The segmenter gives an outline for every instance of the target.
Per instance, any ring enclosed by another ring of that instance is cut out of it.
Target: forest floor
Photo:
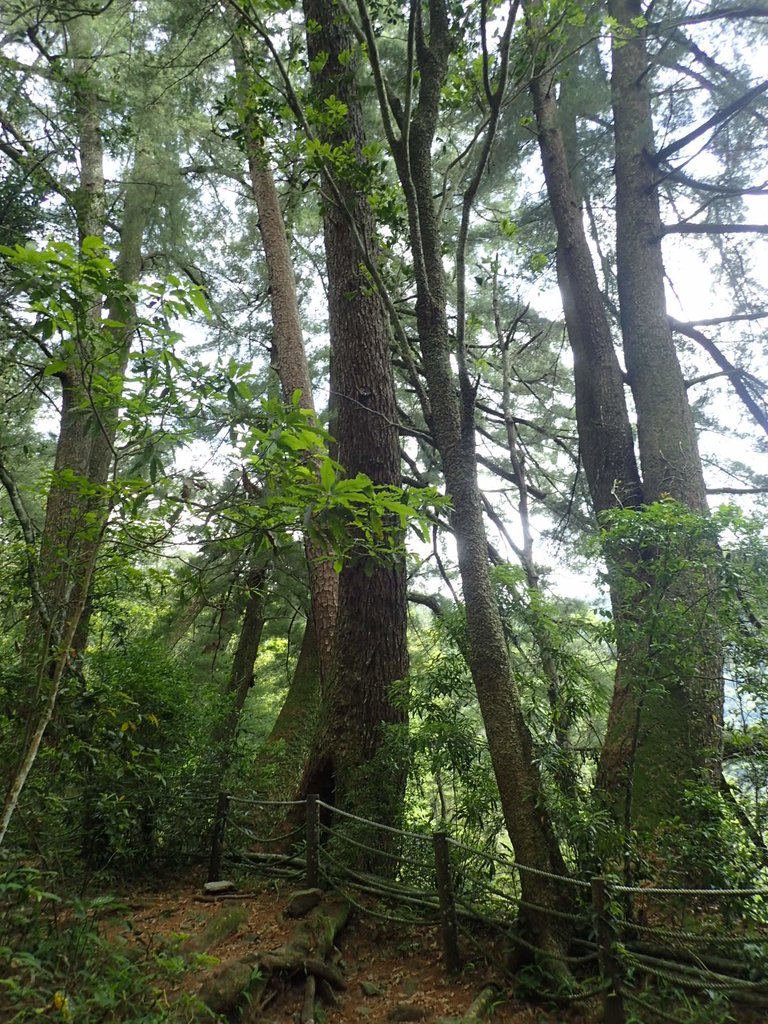
[[[337,940],[346,987],[339,995],[339,1006],[317,1015],[318,1024],[379,1024],[407,1020],[428,1022],[464,1013],[486,983],[498,979],[492,943],[478,936],[475,949],[465,948],[466,966],[460,975],[449,979],[442,964],[439,932],[434,928],[416,927],[379,919],[356,908]],[[259,881],[240,885],[238,894],[226,898],[205,896],[199,884],[193,882],[162,893],[143,892],[128,899],[131,916],[113,931],[146,949],[199,949],[194,968],[168,987],[165,996],[170,1004],[185,994],[196,993],[217,965],[276,950],[288,941],[297,923],[282,912],[295,888]],[[589,1024],[599,1019],[599,1003],[595,1000],[567,1009],[531,1005],[509,992],[500,997],[492,1016],[493,1024]],[[288,982],[264,1011],[264,1020],[288,1024],[299,1020],[303,994],[303,985]],[[231,910],[235,928],[221,939],[208,939]]]

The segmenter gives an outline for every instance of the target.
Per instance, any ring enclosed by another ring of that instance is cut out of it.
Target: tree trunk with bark
[[[304,9],[314,96],[319,110],[331,99],[345,106],[332,127],[322,130],[323,138],[343,158],[323,174],[323,223],[328,277],[332,399],[337,403],[333,430],[338,444],[337,458],[349,476],[364,472],[375,484],[400,484],[400,455],[388,316],[382,299],[373,289],[362,265],[376,259],[375,226],[371,208],[355,174],[363,162],[364,130],[358,90],[356,47],[345,13],[329,0],[305,0]],[[408,674],[406,634],[407,618],[404,558],[399,556],[394,564],[382,564],[360,549],[342,570],[331,676],[324,689],[319,728],[303,784],[304,791],[315,791],[344,809],[391,824],[399,819],[406,776],[405,757],[389,747],[397,732],[405,723],[405,711],[391,700],[390,687]]]
[[[451,363],[454,355],[447,315],[447,292],[443,264],[442,236],[434,197],[432,151],[443,85],[452,45],[446,6],[442,0],[430,0],[428,38],[420,6],[415,8],[413,32],[420,79],[418,100],[409,124],[400,118],[400,138],[393,140],[397,167],[407,201],[417,291],[416,316],[419,341],[432,416],[432,428],[453,506],[452,523],[456,537],[468,632],[468,663],[475,684],[506,824],[519,863],[535,869],[535,873],[520,871],[524,900],[545,907],[562,907],[568,896],[553,876],[566,873],[546,808],[539,773],[535,763],[531,736],[523,716],[520,693],[511,671],[499,608],[492,590],[481,492],[478,484],[475,445],[474,390],[459,353],[459,387]],[[550,917],[534,913],[529,916],[530,929],[551,970],[563,974],[563,963],[545,954],[562,952],[565,939]]]
[[[81,296],[82,315],[61,353],[66,365],[58,374],[62,388],[59,432],[37,563],[40,599],[33,600],[21,656],[30,684],[19,705],[27,721],[19,773],[20,785],[10,804],[11,814],[53,713],[62,680],[74,667],[87,642],[91,610],[89,598],[97,558],[107,524],[110,506],[106,488],[113,459],[119,403],[135,312],[130,302],[118,301],[108,309],[108,318],[121,326],[103,327],[102,295]],[[72,18],[67,27],[72,56],[69,70],[78,141],[80,178],[75,199],[76,224],[81,247],[87,238],[102,238],[105,229],[106,207],[98,84],[91,73],[96,43],[92,16]],[[155,193],[146,176],[152,159],[138,142],[132,182],[127,185],[117,272],[123,284],[137,280],[141,263],[141,243]],[[108,405],[99,396],[99,381],[107,381]]]
[[[642,8],[637,0],[612,0],[608,8],[620,27],[613,46],[612,99],[615,125],[617,270],[625,362],[637,412],[637,430],[645,501],[651,503],[669,496],[695,512],[707,514],[706,494],[693,417],[666,310],[665,277],[661,244],[662,232],[654,154],[655,149],[645,29],[637,27]],[[685,814],[684,793],[687,783],[703,782],[715,787],[719,776],[723,694],[721,645],[712,621],[713,581],[707,573],[682,574],[664,598],[671,612],[685,605],[702,623],[694,648],[679,652],[680,671],[672,678],[654,678],[655,644],[669,644],[669,637],[642,637],[636,648],[632,669],[618,679],[600,768],[600,783],[610,802],[619,804],[630,823],[649,830],[668,817]]]
[[[72,640],[76,654],[81,654],[86,646],[91,609],[87,591],[106,525],[110,502],[105,490],[115,458],[114,444],[118,426],[120,389],[116,393],[113,381],[124,377],[136,313],[132,303],[118,299],[108,310],[108,319],[119,326],[103,327],[101,297],[94,296],[79,327],[78,336],[70,339],[66,355],[67,366],[58,374],[62,385],[61,415],[52,483],[47,498],[45,519],[40,544],[41,582],[51,618],[51,629],[54,637],[68,627],[76,608],[79,616]],[[95,46],[92,17],[76,17],[68,26],[72,50],[72,91],[77,122],[80,180],[75,202],[78,232],[81,244],[87,238],[102,238],[105,230],[106,208],[98,87],[91,73]],[[118,279],[126,285],[137,280],[141,269],[141,248],[146,224],[156,195],[152,183],[153,155],[140,136],[125,193],[119,252],[116,264]],[[45,639],[38,617],[31,617],[27,643],[30,663],[34,664],[50,641]],[[107,381],[108,403],[100,397],[98,381]]]
[[[233,38],[233,54],[238,83],[250,179],[259,217],[259,225],[268,273],[273,329],[274,365],[280,381],[284,401],[289,404],[297,391],[301,407],[315,413],[312,389],[302,330],[295,277],[283,212],[262,132],[249,95],[250,77],[246,50],[236,34]],[[338,577],[333,567],[333,553],[305,539],[305,549],[309,574],[312,609],[318,645],[320,676],[323,681],[330,676],[332,652],[338,602]]]
[[[531,83],[538,138],[548,195],[557,232],[557,271],[568,334],[574,357],[575,408],[579,439],[579,449],[595,513],[618,507],[634,507],[642,503],[643,495],[624,389],[624,382],[601,292],[584,229],[582,208],[573,186],[558,116],[554,75],[545,69]]]

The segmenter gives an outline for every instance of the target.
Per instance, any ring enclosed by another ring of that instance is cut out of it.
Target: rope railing
[[[268,800],[238,797],[229,795],[229,799],[230,803],[238,803],[251,806],[267,806],[280,807],[303,806],[308,802],[304,799],[298,800]]]
[[[412,859],[403,857],[401,853],[394,853],[380,848],[376,848],[352,838],[351,836],[343,832],[339,832],[321,823],[320,830],[323,834],[333,835],[336,840],[348,845],[355,847],[371,854],[376,858],[382,857],[398,864],[406,864],[421,870],[434,870],[434,864],[416,861]]]
[[[522,864],[501,854],[491,854],[468,846],[448,836],[448,841],[451,847],[461,850],[485,860],[490,863],[503,865],[514,870],[554,880],[565,884],[588,889],[591,881],[576,877],[557,874]]]
[[[356,909],[377,919],[415,927],[439,927],[445,965],[451,973],[462,967],[458,936],[472,922],[494,928],[514,944],[546,961],[559,961],[573,970],[579,985],[574,992],[541,993],[565,1002],[603,997],[606,1021],[626,1024],[625,1004],[645,1007],[652,1016],[683,1024],[686,1020],[656,1006],[645,997],[657,990],[666,994],[670,985],[706,999],[709,992],[720,992],[726,999],[768,1006],[768,982],[752,980],[756,957],[768,956],[768,923],[748,919],[737,934],[708,918],[702,932],[668,924],[683,913],[679,900],[708,898],[714,902],[768,896],[768,888],[709,889],[690,887],[624,885],[610,879],[571,877],[524,865],[505,855],[479,850],[439,832],[427,834],[400,829],[338,808],[310,794],[305,800],[277,801],[220,795],[214,815],[209,880],[220,879],[228,824],[237,843],[258,846],[283,843],[290,851],[278,854],[241,850],[240,863],[302,878],[311,886],[324,885],[343,895]],[[543,948],[515,929],[506,910],[563,922],[566,933],[574,932],[571,948]],[[521,897],[521,878],[525,873],[589,892],[585,899],[574,896],[576,907],[553,906]],[[250,808],[305,808],[303,824],[262,836]],[[657,899],[662,923],[633,919],[632,903],[645,897]],[[404,908],[400,913],[371,907],[359,892]],[[431,847],[431,858],[409,856],[402,846]],[[714,906],[715,912],[729,925],[728,908]]]
[[[321,876],[331,890],[344,897],[353,906],[361,912],[378,920],[418,927],[434,927],[437,919],[433,917],[420,919],[391,914],[376,910],[359,902],[352,897],[348,890],[342,889],[337,878],[324,872],[321,867]]]
[[[261,845],[267,845],[275,843],[284,842],[296,837],[304,834],[305,830],[304,826],[302,825],[287,832],[278,835],[262,837],[257,835],[245,826],[233,820],[231,823],[231,827],[241,834],[245,836],[252,842]]]
[[[343,865],[337,860],[324,852],[319,872],[326,877],[333,877],[338,881],[341,876],[346,877],[348,883],[363,891],[408,905],[437,911],[439,908],[437,899],[431,900],[429,898],[415,897],[406,893],[398,892],[394,887],[378,887],[367,884],[355,878],[353,873],[343,871]],[[327,870],[327,862],[337,869],[337,873],[333,874]],[[434,925],[437,921],[437,916],[432,916],[429,921]]]
[[[317,802],[318,807],[322,808],[342,817],[374,828],[386,832],[399,835],[428,843],[431,842],[431,837],[425,834],[399,829],[343,810],[335,806],[318,799]]]
[[[636,922],[626,923],[626,930],[642,936],[656,937],[680,944],[688,943],[697,945],[734,946],[742,945],[746,942],[768,942],[768,934],[764,937],[744,934],[740,936],[711,932],[693,932],[686,930],[642,925]]]
[[[747,897],[752,896],[768,897],[768,889],[747,888],[741,889],[729,889],[715,888],[711,889],[693,888],[681,888],[642,886],[627,886],[616,884],[611,886],[613,892],[619,894],[646,895],[696,896],[713,898],[731,896]]]

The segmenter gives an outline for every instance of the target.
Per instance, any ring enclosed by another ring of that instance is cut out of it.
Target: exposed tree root
[[[262,1019],[262,1012],[284,985],[299,977],[305,979],[303,1004],[300,1018],[303,1024],[313,1024],[317,994],[346,988],[341,970],[332,961],[335,939],[348,920],[350,909],[348,901],[338,897],[331,897],[316,907],[300,922],[287,943],[277,949],[222,963],[205,981],[198,995],[210,1010],[227,1016],[230,1021],[240,1024],[255,1024]]]
[[[483,987],[466,1011],[458,1016],[441,1018],[434,1024],[477,1024],[492,1013],[493,1006],[499,997],[500,990],[497,984],[489,983]]]

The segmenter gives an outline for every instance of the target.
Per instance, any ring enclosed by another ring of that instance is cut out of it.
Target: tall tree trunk
[[[459,388],[451,365],[453,354],[448,319],[441,232],[434,200],[432,148],[451,46],[447,7],[442,0],[429,0],[429,40],[425,35],[420,7],[416,6],[416,48],[420,75],[418,104],[395,147],[396,162],[407,200],[417,293],[416,316],[420,347],[432,414],[433,432],[442,461],[447,490],[453,502],[452,522],[456,536],[468,631],[468,661],[477,693],[508,832],[519,863],[534,868],[536,873],[520,871],[524,900],[546,907],[561,906],[567,895],[550,875],[564,874],[564,866],[544,803],[541,781],[533,756],[532,739],[524,719],[519,690],[512,674],[499,610],[491,585],[487,543],[475,454],[474,391],[465,368],[459,359]],[[564,941],[550,918],[533,913],[529,924],[540,948],[557,954]],[[563,965],[552,959],[550,966],[557,971]]]
[[[90,427],[87,480],[97,488],[96,495],[87,505],[88,517],[93,525],[82,544],[82,557],[95,563],[110,510],[110,498],[101,489],[107,485],[116,464],[115,442],[119,423],[119,405],[136,319],[134,303],[122,302],[109,307],[108,319],[119,326],[102,329],[106,342],[106,351],[100,355],[96,372],[100,378],[111,382],[108,403],[102,403],[92,394],[88,395]],[[142,263],[142,245],[147,224],[156,196],[156,188],[153,183],[154,153],[145,140],[139,137],[132,166],[125,186],[123,216],[120,233],[120,247],[116,262],[117,275],[123,284],[132,284],[139,279]],[[75,580],[70,601],[84,606],[74,638],[74,649],[79,653],[84,651],[87,643],[93,604],[86,592],[81,596],[83,581]]]
[[[293,264],[282,210],[262,132],[249,97],[249,72],[245,50],[239,36],[233,36],[233,55],[238,82],[250,179],[259,217],[259,224],[269,279],[271,311],[274,333],[275,364],[285,403],[291,402],[294,394],[300,392],[300,406],[315,413],[312,389],[302,331]],[[333,568],[333,554],[306,539],[305,544],[313,612],[317,639],[321,680],[329,679],[338,601],[338,577]]]
[[[34,608],[30,616],[25,645],[25,664],[32,671],[53,652],[51,668],[55,662],[55,651],[64,632],[74,635],[76,629],[69,630],[71,612],[84,607],[79,599],[83,580],[90,579],[90,551],[101,538],[100,524],[89,521],[81,488],[89,478],[91,449],[94,425],[89,409],[87,373],[92,335],[99,330],[102,313],[100,302],[94,297],[74,337],[68,340],[65,356],[68,365],[58,374],[62,388],[60,423],[52,483],[48,493],[39,556],[41,586],[50,621],[45,626]],[[91,18],[84,16],[73,19],[68,27],[72,57],[70,71],[77,132],[80,175],[75,201],[78,234],[81,243],[87,237],[101,237],[104,229],[105,207],[103,156],[97,93],[89,74],[95,48]],[[33,708],[39,695],[39,690],[32,701]]]
[[[404,757],[381,753],[388,726],[404,725],[405,712],[390,700],[391,684],[406,677],[408,666],[406,638],[407,615],[404,558],[391,565],[381,565],[361,550],[340,574],[338,611],[331,676],[323,696],[320,726],[304,781],[305,790],[314,789],[344,808],[385,822],[398,820],[405,784]],[[334,172],[335,195],[324,195],[324,232],[328,277],[331,348],[331,391],[338,404],[334,431],[338,444],[338,460],[351,477],[362,471],[376,484],[400,484],[400,454],[387,311],[362,269],[364,259],[375,260],[375,226],[371,207],[347,167]],[[313,73],[313,87],[318,105],[334,96],[347,110],[326,140],[355,158],[352,163],[363,164],[364,129],[356,79],[355,41],[349,29],[347,16],[330,0],[304,0],[308,52]]]
[[[76,336],[68,341],[67,366],[59,375],[62,385],[62,405],[52,484],[47,497],[45,520],[40,545],[41,582],[51,615],[53,636],[60,634],[79,608],[72,649],[81,654],[87,641],[91,607],[86,592],[106,525],[109,503],[104,491],[114,460],[114,444],[118,422],[118,406],[113,381],[124,377],[136,311],[130,303],[119,302],[107,311],[109,320],[122,326],[103,327],[100,297],[94,296]],[[102,238],[105,228],[106,210],[98,87],[93,75],[95,43],[92,17],[77,17],[68,25],[72,52],[72,88],[78,133],[80,180],[75,202],[78,232],[81,244],[88,237]],[[119,251],[116,267],[119,279],[125,284],[137,281],[141,267],[141,249],[146,223],[156,195],[152,182],[153,155],[140,136],[125,192]],[[38,658],[43,644],[41,625],[35,614],[30,619],[27,645],[33,659]],[[110,381],[108,405],[101,400],[94,379]]]
[[[579,439],[579,449],[594,509],[597,513],[613,508],[639,505],[643,498],[625,395],[623,378],[585,232],[581,206],[572,183],[554,95],[554,75],[545,69],[531,83],[538,138],[547,189],[557,232],[557,271],[568,334],[574,357],[575,408]]]
[[[581,455],[593,508],[598,513],[617,507],[638,507],[643,498],[623,380],[602,295],[585,232],[581,205],[571,176],[555,93],[555,75],[546,65],[551,56],[546,48],[539,58],[541,70],[532,80],[531,87],[538,139],[547,190],[557,234],[557,271],[568,335],[574,358],[575,408]],[[620,622],[634,610],[624,607],[619,576],[633,567],[611,567],[611,596],[614,619]],[[631,663],[635,649],[618,649],[619,668],[615,680],[617,692],[626,690],[632,675]]]
[[[123,326],[104,328],[101,296],[82,296],[85,312],[62,350],[67,366],[58,374],[62,388],[60,427],[38,556],[41,603],[33,602],[25,637],[23,663],[30,679],[28,694],[20,703],[27,722],[22,751],[23,785],[53,713],[60,684],[87,642],[91,606],[88,599],[99,549],[106,529],[109,505],[104,489],[112,462],[118,420],[113,379],[123,379],[135,310],[115,307],[109,310],[109,319]],[[70,75],[78,138],[80,177],[75,203],[76,222],[81,247],[87,238],[103,236],[106,214],[98,84],[93,78],[92,65],[96,48],[92,16],[75,17],[68,26],[72,57]],[[142,235],[155,190],[148,190],[142,175],[149,167],[146,155],[139,146],[134,171],[135,181],[127,187],[118,274],[123,282],[135,280],[140,268]],[[93,381],[96,377],[109,381],[110,405],[101,404]]]
[[[612,97],[615,127],[617,270],[625,360],[637,414],[637,431],[646,503],[670,496],[696,512],[707,512],[706,494],[694,423],[666,311],[659,202],[653,154],[655,149],[649,85],[649,62],[644,29],[636,27],[642,10],[638,0],[611,0],[608,8],[620,27],[613,46]],[[695,650],[680,651],[680,670],[674,679],[654,679],[654,638],[648,637],[639,650],[643,659],[615,690],[601,766],[601,783],[624,803],[631,799],[631,823],[651,830],[662,819],[685,813],[683,802],[686,782],[703,781],[717,785],[722,729],[722,655],[711,617],[712,581],[699,572],[695,577],[683,573],[665,599],[670,609],[685,602],[692,615],[700,615],[702,626]]]

